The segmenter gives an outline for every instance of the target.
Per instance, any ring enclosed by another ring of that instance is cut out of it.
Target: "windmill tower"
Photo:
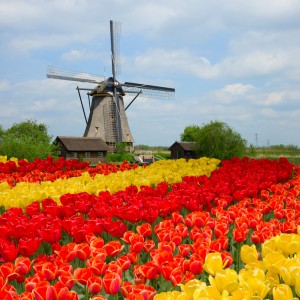
[[[100,76],[85,73],[81,73],[62,69],[50,66],[47,73],[48,78],[94,83],[97,85],[94,89],[81,88],[77,87],[77,89],[86,123],[86,128],[84,132],[84,137],[98,137],[104,140],[111,149],[113,151],[118,143],[124,142],[127,146],[127,150],[130,151],[133,149],[133,140],[125,111],[136,99],[140,94],[144,97],[164,99],[173,99],[175,94],[175,89],[171,88],[128,82],[120,83],[117,78],[121,71],[120,64],[120,32],[121,26],[119,22],[110,21],[111,54],[112,72],[112,76],[106,79]],[[88,90],[89,108],[89,115],[87,119],[80,91]],[[125,107],[123,97],[128,94],[134,97],[129,104]],[[90,96],[93,98],[90,103]]]

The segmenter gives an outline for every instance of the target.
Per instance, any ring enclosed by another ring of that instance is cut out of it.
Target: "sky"
[[[209,0],[152,0],[100,0],[0,0],[0,124],[4,130],[19,122],[30,120],[46,124],[51,136],[84,136],[85,122],[76,87],[91,87],[87,84],[46,78],[46,73],[49,65],[78,72],[97,74],[106,78],[112,75],[111,64],[109,21],[121,22],[120,47],[121,73],[118,79],[121,83],[127,81],[175,88],[175,99],[171,100],[138,97],[126,112],[130,128],[136,145],[169,146],[178,141],[186,126],[207,124],[214,120],[226,123],[243,137],[249,145],[260,146],[279,145],[300,145],[300,0]],[[125,96],[125,104],[132,100],[132,96]],[[82,99],[87,103],[87,96]]]

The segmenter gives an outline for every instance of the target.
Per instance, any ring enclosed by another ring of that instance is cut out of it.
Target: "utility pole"
[[[256,149],[257,147],[258,149],[258,133],[255,133]]]

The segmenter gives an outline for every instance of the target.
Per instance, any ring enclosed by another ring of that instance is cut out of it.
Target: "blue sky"
[[[136,144],[158,145],[169,146],[179,138],[187,125],[201,125],[217,120],[226,123],[238,132],[251,144],[261,146],[280,144],[300,145],[300,0],[227,0],[185,0],[146,1],[120,0],[50,0],[0,0],[0,123],[5,130],[16,123],[30,119],[47,124],[49,135],[82,136],[85,128],[85,123],[76,87],[89,87],[85,84],[46,78],[47,65],[52,65],[71,70],[102,75],[107,77],[111,75],[109,20],[121,22],[121,74],[118,79],[122,82],[128,81],[176,88],[175,100],[148,99],[139,97],[127,111],[130,128]],[[125,103],[131,101],[132,97],[125,97]]]

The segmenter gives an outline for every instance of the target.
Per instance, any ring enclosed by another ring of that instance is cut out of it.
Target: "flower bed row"
[[[216,169],[220,162],[216,159],[201,158],[196,160],[191,160],[187,162],[183,159],[175,161],[160,161],[147,167],[138,167],[128,170],[123,169],[123,172],[112,172],[108,175],[83,172],[80,176],[67,178],[64,176],[54,181],[28,182],[21,182],[12,187],[5,183],[0,184],[0,204],[6,208],[17,207],[25,208],[30,203],[36,201],[41,201],[46,198],[51,198],[60,204],[60,196],[69,193],[74,194],[82,192],[86,192],[90,194],[98,195],[102,191],[106,191],[113,193],[122,190],[130,186],[154,186],[161,182],[166,182],[170,184],[182,181],[183,177],[188,175],[193,176],[205,175],[210,176],[211,172]]]
[[[38,183],[42,181],[54,181],[58,179],[76,177],[80,176],[85,172],[89,173],[92,177],[98,174],[109,175],[107,174],[133,169],[139,166],[133,163],[132,165],[125,161],[121,165],[113,164],[100,164],[91,168],[87,162],[80,162],[76,159],[67,160],[62,157],[55,161],[50,155],[44,160],[36,158],[33,162],[29,162],[26,160],[20,160],[13,158],[9,160],[4,156],[0,156],[0,182],[6,182],[10,187],[14,187],[18,182],[33,182]]]
[[[283,159],[278,162],[266,160],[233,159],[229,161],[223,161],[221,167],[213,171],[210,177],[205,175],[195,176],[195,167],[190,169],[190,175],[172,183],[174,176],[170,179],[171,184],[164,182],[158,183],[154,186],[141,185],[128,187],[115,193],[110,192],[67,194],[61,195],[59,203],[49,198],[41,202],[35,201],[28,205],[25,210],[15,207],[6,210],[0,217],[0,252],[3,262],[0,268],[0,298],[11,297],[15,299],[104,299],[115,297],[130,299],[153,299],[155,294],[172,289],[178,284],[184,284],[196,278],[208,283],[208,278],[205,261],[209,254],[219,252],[223,265],[235,269],[237,273],[243,266],[239,253],[243,244],[256,243],[259,252],[260,245],[268,239],[283,233],[295,233],[299,224],[298,199],[300,188],[299,168],[294,169],[295,174],[292,180],[293,166]],[[153,165],[152,174],[161,178],[166,165]],[[169,166],[173,173],[182,169],[188,169],[187,163],[181,162],[177,171],[173,165]],[[123,177],[132,171],[122,173]],[[119,178],[119,173],[111,174]]]

